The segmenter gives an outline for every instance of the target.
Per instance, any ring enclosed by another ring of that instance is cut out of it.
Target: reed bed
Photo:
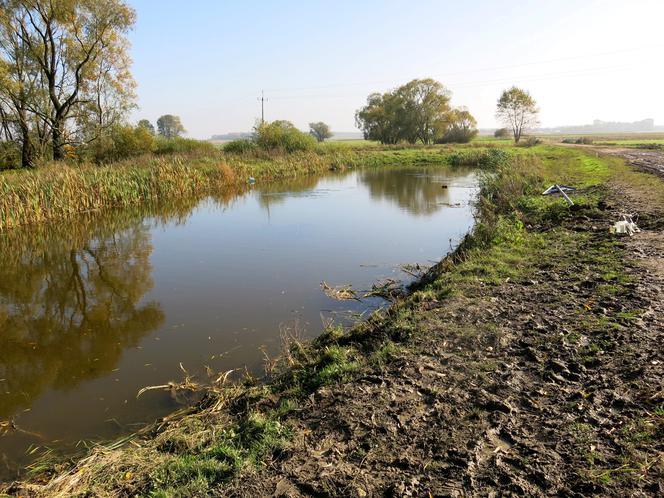
[[[208,151],[203,154],[150,155],[103,166],[88,164],[63,163],[46,165],[34,170],[0,172],[0,231],[110,207],[123,207],[166,198],[180,198],[214,192],[221,188],[237,185],[245,185],[250,177],[260,183],[277,179],[322,172],[327,170],[363,166],[444,164],[446,156],[440,149],[401,151],[346,148],[342,149],[320,150],[289,154],[278,153],[228,154],[218,151]]]
[[[36,223],[113,206],[126,206],[164,197],[189,195],[201,190],[228,184],[232,180],[223,168],[193,166],[182,158],[153,158],[138,167],[122,164],[112,166],[70,165],[53,165],[33,171],[12,172],[0,175],[0,229],[4,230],[27,224]]]

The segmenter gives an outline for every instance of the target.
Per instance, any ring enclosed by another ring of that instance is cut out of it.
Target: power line
[[[447,83],[446,86],[452,89],[475,87],[490,86],[498,84],[508,84],[515,81],[538,81],[599,75],[636,67],[640,67],[636,64],[622,64],[624,65],[608,66],[580,69],[539,74],[533,74],[514,77],[507,77],[495,79],[488,79],[464,81]],[[285,95],[273,97],[274,100],[318,99],[329,99],[351,97],[355,95],[350,93],[338,94],[320,94],[312,93],[310,94],[305,94]]]
[[[431,76],[439,79],[454,76],[516,68],[540,65],[589,58],[606,56],[649,49],[655,49],[664,47],[664,44],[658,44],[636,47],[626,48],[609,51],[547,59],[536,61],[532,61],[516,64],[489,67],[453,72],[432,74]],[[381,81],[371,81],[343,83],[330,85],[294,88],[278,88],[270,89],[272,93],[287,92],[296,92],[312,90],[320,90],[369,85],[394,84],[394,80],[383,80]]]

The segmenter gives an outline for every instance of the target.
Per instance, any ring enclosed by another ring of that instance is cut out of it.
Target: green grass
[[[492,135],[479,135],[474,138],[472,142],[481,144],[488,143],[492,144],[509,145],[513,144],[513,138],[497,138]]]
[[[243,468],[250,465],[260,465],[265,456],[286,444],[290,437],[289,430],[285,427],[273,416],[251,411],[239,424],[225,427],[209,440],[205,440],[205,445],[197,448],[193,451],[174,453],[173,457],[150,471],[150,482],[148,486],[150,496],[198,496],[205,493],[215,486],[223,482]]]

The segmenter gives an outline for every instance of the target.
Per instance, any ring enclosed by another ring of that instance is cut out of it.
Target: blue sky
[[[495,103],[501,90],[514,84],[528,88],[541,106],[541,125],[582,124],[596,119],[632,121],[649,117],[664,125],[664,68],[662,64],[664,0],[520,0],[506,1],[388,0],[323,1],[193,0],[128,0],[138,13],[137,25],[130,35],[140,109],[132,117],[154,120],[161,114],[179,114],[191,137],[206,138],[217,133],[249,130],[261,112],[257,97],[264,88],[266,95],[266,119],[287,119],[304,129],[310,121],[326,120],[336,131],[354,131],[354,114],[371,91],[385,91],[416,77],[435,77],[453,91],[453,104],[467,106],[483,127],[494,127]]]

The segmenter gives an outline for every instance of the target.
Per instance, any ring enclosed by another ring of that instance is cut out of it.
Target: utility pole
[[[264,124],[265,120],[264,115],[264,104],[267,99],[266,100],[264,96],[264,92],[262,89],[261,93],[261,97],[257,98],[257,100],[261,102],[261,124]]]

